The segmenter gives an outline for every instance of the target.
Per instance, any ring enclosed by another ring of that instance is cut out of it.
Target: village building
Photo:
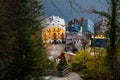
[[[67,37],[66,35],[66,45],[69,46],[69,50],[73,52],[74,50],[78,50],[82,49],[84,40],[85,40],[85,36],[81,33],[73,32],[69,33],[66,33]]]
[[[85,19],[82,26],[83,26],[83,33],[86,37],[88,41],[94,34],[94,23],[89,19]]]
[[[108,19],[104,17],[101,19],[101,22],[100,20],[98,24],[97,22],[96,28],[97,26],[96,33],[102,32],[104,33],[109,29],[107,27],[108,23]]]
[[[108,38],[106,38],[106,32],[108,29],[107,25],[108,27],[107,23],[108,25],[108,19],[104,17],[100,20],[102,21],[99,21],[95,27],[95,32],[94,37],[93,36],[91,40],[92,40],[92,45],[90,46],[101,47],[105,47],[106,44],[108,40]],[[93,39],[94,38],[94,41]]]
[[[89,32],[93,34],[94,34],[94,23],[89,19],[85,19],[83,23],[83,32]]]
[[[68,26],[66,30],[67,30],[66,33],[66,45],[70,46],[70,50],[72,51],[76,50],[85,49],[86,47],[90,47],[91,43],[90,44],[91,41],[90,40],[92,35],[94,35],[94,24],[90,19],[86,19],[82,18],[80,20],[76,19],[71,20],[68,24]]]
[[[68,24],[68,28],[67,26],[66,31],[70,32],[68,33],[75,32],[83,32],[81,31],[82,29],[82,24],[84,19],[82,17],[80,20],[76,19],[72,19]]]
[[[71,51],[72,52],[76,51],[76,50],[79,50],[81,48],[82,44],[81,44],[81,41],[83,37],[82,32],[80,33],[80,30],[81,30],[82,26],[81,26],[81,22],[83,21],[77,19],[72,19],[68,24],[67,28],[66,28],[66,46],[67,48],[66,48],[67,50],[66,51]],[[79,44],[79,49],[78,49],[78,45],[75,44]],[[67,47],[68,45],[69,47]],[[79,34],[80,34],[80,35]],[[80,44],[79,44],[80,43]]]
[[[64,19],[59,18],[61,17],[55,16],[51,16],[49,17],[44,20],[43,20],[42,24],[43,22],[42,27],[43,25],[42,33],[43,41],[46,43],[55,43],[53,42],[57,43],[57,42],[61,43],[65,41],[65,29],[66,31],[65,27],[65,23]]]

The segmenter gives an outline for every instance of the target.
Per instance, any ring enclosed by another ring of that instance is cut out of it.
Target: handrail
[[[66,68],[62,71],[53,70],[47,71],[47,75],[55,76],[59,76],[62,77],[66,75],[70,72],[70,68],[68,67]]]

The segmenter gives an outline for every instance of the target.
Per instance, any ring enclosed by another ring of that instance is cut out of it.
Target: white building
[[[54,42],[58,41],[56,42],[62,42],[65,38],[65,31],[66,27],[65,29],[65,23],[64,19],[63,19],[58,16],[51,16],[47,18],[44,18],[46,19],[42,21],[42,25],[43,29],[42,30],[42,34],[44,42],[45,42],[49,43],[50,41],[50,43],[56,41]]]
[[[65,23],[64,19],[63,19],[58,16],[51,16],[47,18],[44,18],[46,19],[42,21],[44,22],[42,22],[45,27],[50,26],[64,26],[65,24]]]

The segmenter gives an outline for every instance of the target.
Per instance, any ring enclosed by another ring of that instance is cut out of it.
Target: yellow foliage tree
[[[91,55],[91,52],[94,51],[94,50],[90,49],[92,50],[90,52],[83,50],[76,52],[76,54],[73,58],[73,62],[72,60],[71,65],[72,70],[78,72],[81,76],[82,74],[85,79],[86,80],[102,80],[106,79],[104,80],[109,80],[107,77],[109,72],[108,71],[106,65],[106,60],[105,62],[106,57],[105,53],[106,55],[106,50],[104,49],[95,49],[95,52],[96,54],[95,55]],[[100,55],[103,54],[105,55]],[[104,53],[101,53],[102,52]]]

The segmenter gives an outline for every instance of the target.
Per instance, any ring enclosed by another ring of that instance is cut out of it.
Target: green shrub
[[[73,61],[71,62],[71,66],[72,70],[78,72],[79,74],[84,76],[85,80],[105,80],[103,79],[108,80],[107,77],[108,71],[106,65],[105,58],[105,53],[106,55],[105,49],[97,49],[94,51],[96,51],[94,56],[92,55],[91,54],[92,51],[88,52],[89,51],[82,50],[75,53],[77,54],[73,57]],[[104,54],[104,55],[100,55],[103,54]]]

